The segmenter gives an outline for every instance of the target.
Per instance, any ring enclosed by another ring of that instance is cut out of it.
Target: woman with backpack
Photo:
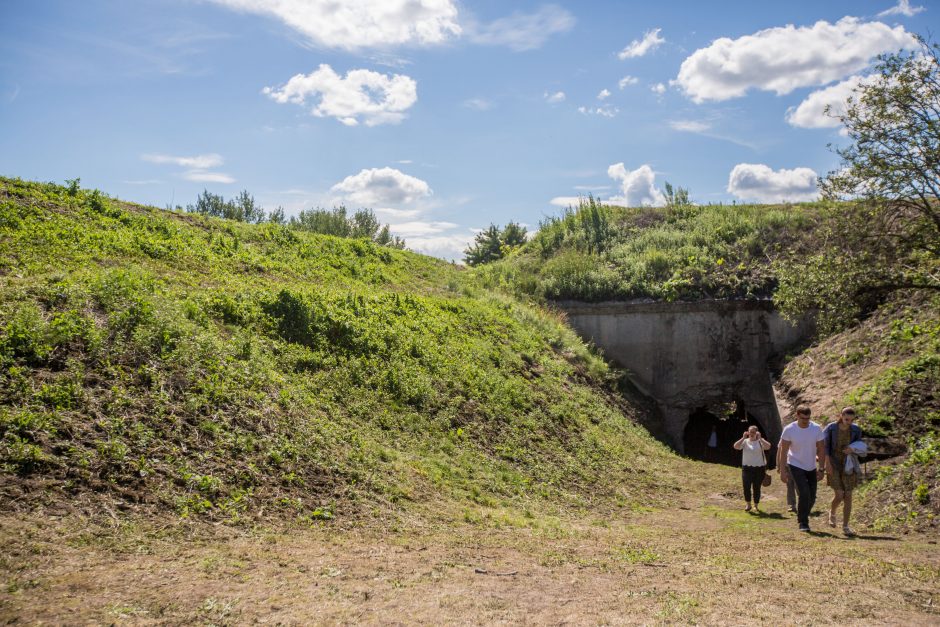
[[[752,507],[751,502],[753,493],[753,508],[758,511],[761,494],[761,489],[767,469],[767,465],[765,452],[771,448],[771,443],[762,437],[756,426],[752,425],[744,433],[741,439],[733,444],[733,448],[742,451],[742,478],[744,497],[746,504],[745,511],[751,511]]]

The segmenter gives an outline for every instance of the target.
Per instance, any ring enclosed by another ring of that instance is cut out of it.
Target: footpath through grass
[[[484,521],[427,525],[419,520],[397,532],[367,527],[343,528],[335,521],[304,528],[226,527],[174,520],[111,523],[39,516],[0,519],[0,540],[7,549],[0,564],[0,621],[145,624],[244,624],[258,622],[281,624],[688,624],[733,625],[877,624],[924,625],[940,623],[940,552],[933,537],[863,533],[850,540],[824,526],[822,516],[813,516],[814,534],[799,534],[793,516],[785,512],[783,488],[775,483],[763,500],[764,515],[744,513],[738,492],[739,470],[698,464],[686,491],[662,507],[530,518],[527,527],[507,527]],[[831,492],[822,487],[819,504],[822,509]]]

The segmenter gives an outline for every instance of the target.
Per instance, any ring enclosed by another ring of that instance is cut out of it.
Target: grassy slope
[[[784,205],[720,205],[653,208],[626,208],[583,203],[577,210],[547,222],[531,240],[505,260],[484,266],[479,271],[486,284],[542,299],[596,301],[641,298],[662,300],[716,298],[769,298],[777,284],[770,258],[809,232],[825,208],[818,204]]]
[[[651,493],[677,484],[675,459],[631,421],[634,406],[607,391],[608,370],[556,319],[539,309],[466,286],[463,272],[441,261],[364,242],[303,233],[274,225],[249,225],[166,212],[53,185],[0,179],[0,506],[8,508],[44,495],[63,506],[172,508],[181,514],[241,519],[265,512],[287,518],[331,518],[418,510],[447,516],[520,518],[532,511],[649,502]]]
[[[790,362],[783,373],[782,382],[795,399],[812,403],[823,421],[836,419],[842,406],[853,405],[860,411],[859,423],[877,446],[882,438],[889,448],[907,450],[907,454],[878,469],[873,480],[863,487],[858,517],[877,528],[936,529],[940,524],[940,384],[940,296],[906,294],[885,305],[858,326],[824,340]]]

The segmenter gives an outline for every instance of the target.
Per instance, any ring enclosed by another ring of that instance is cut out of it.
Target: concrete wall
[[[808,320],[794,326],[785,320],[765,301],[701,301],[672,303],[598,303],[562,302],[555,305],[567,314],[570,324],[586,339],[598,346],[608,358],[630,371],[633,382],[644,392],[656,400],[662,412],[662,432],[677,450],[683,452],[683,435],[691,412],[700,407],[740,399],[747,411],[759,421],[767,438],[774,442],[779,438],[781,423],[773,393],[769,361],[810,338],[814,327]]]

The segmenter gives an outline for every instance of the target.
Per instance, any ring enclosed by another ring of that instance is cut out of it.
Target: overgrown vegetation
[[[362,240],[319,235],[275,223],[254,224],[162,211],[121,202],[82,189],[0,178],[0,469],[2,506],[48,499],[93,508],[100,493],[127,506],[170,508],[184,516],[251,517],[263,511],[280,517],[325,520],[412,507],[483,521],[505,508],[544,510],[648,502],[677,482],[669,453],[633,423],[631,404],[608,391],[609,370],[559,320],[539,309],[471,287],[451,264]]]
[[[810,232],[826,206],[818,204],[768,206],[746,205],[689,205],[687,191],[673,189],[670,204],[664,207],[625,208],[602,204],[592,197],[584,198],[577,208],[569,208],[559,216],[546,218],[528,243],[502,261],[482,266],[478,271],[485,285],[540,299],[597,301],[638,298],[665,300],[715,298],[770,298],[778,282],[769,261],[803,234]]]

